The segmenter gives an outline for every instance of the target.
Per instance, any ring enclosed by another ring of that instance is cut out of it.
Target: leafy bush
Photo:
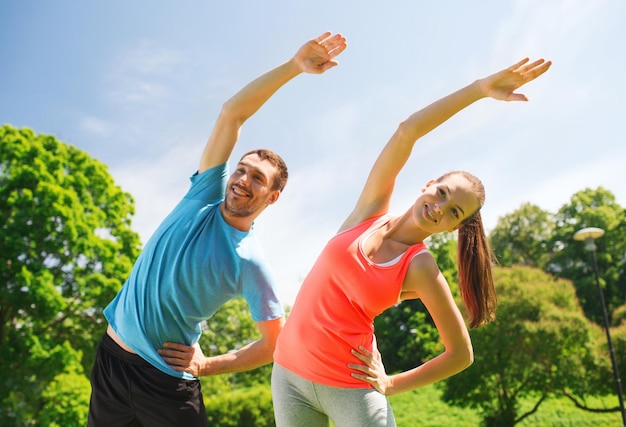
[[[42,397],[45,403],[39,417],[40,425],[50,427],[60,427],[83,426],[87,424],[87,417],[89,406],[89,401],[91,389],[89,381],[84,375],[77,373],[64,373],[57,375],[54,379],[43,392]]]
[[[233,391],[214,396],[205,397],[205,404],[208,417],[209,425],[216,427],[274,427],[275,425],[271,392],[271,387],[268,385],[259,385],[257,386]]]

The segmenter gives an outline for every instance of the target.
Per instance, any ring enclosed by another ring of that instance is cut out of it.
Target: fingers
[[[186,372],[190,373],[195,376],[196,374],[193,368],[193,361],[191,357],[180,357],[187,354],[178,352],[171,350],[163,350],[161,349],[157,351],[164,361],[174,370],[178,372]]]
[[[371,375],[373,371],[372,370],[369,366],[351,363],[347,366],[351,369],[355,370]]]
[[[354,372],[350,375],[354,378],[364,381],[373,385],[375,384],[375,379],[363,374],[355,373]]]
[[[520,65],[512,70],[523,74],[524,73],[542,63],[546,61],[543,59],[538,59],[531,63],[528,63],[529,59],[527,58],[526,57],[524,61],[519,61],[521,62],[515,65]]]
[[[313,45],[316,51],[321,55],[328,55],[331,59],[337,56],[343,52],[347,46],[345,37],[339,33],[331,36],[331,32],[326,32],[313,40]]]
[[[328,51],[328,53],[330,56],[330,58],[334,58],[339,55],[346,49],[347,45],[345,44],[342,45],[337,47],[333,49]],[[333,61],[335,64],[336,66],[337,62],[335,61]]]
[[[314,39],[315,42],[319,44],[325,39],[329,37],[331,33],[330,31],[326,31],[321,35]]]
[[[163,344],[163,348],[169,348],[180,351],[190,351],[193,347],[178,343],[170,342],[164,342]]]
[[[321,44],[326,50],[331,57],[332,58],[337,56],[344,51],[347,46],[346,42],[346,38],[340,34],[336,34],[336,35],[322,42]]]
[[[515,64],[507,68],[507,70],[514,71],[515,71],[520,67],[529,61],[529,58],[524,58]]]
[[[331,36],[331,32],[325,32],[325,33],[313,40],[317,43],[322,46],[328,50],[331,50],[340,45],[345,43],[346,38],[339,33]]]
[[[369,351],[365,348],[361,346],[358,351],[354,349],[351,350],[351,353],[359,359],[368,365],[372,365],[374,358],[375,360],[375,355]]]
[[[509,68],[512,71],[519,74],[524,78],[526,82],[533,80],[538,77],[544,73],[549,69],[552,64],[552,61],[547,61],[542,58],[534,61],[528,64],[529,59],[525,57],[525,59],[521,61]]]
[[[369,366],[372,362],[371,363],[371,358],[366,356],[361,353],[360,353],[355,350],[351,350],[352,355],[356,357],[364,363]],[[362,365],[354,365],[357,366],[364,366]]]
[[[174,350],[160,349],[156,351],[168,364],[176,362],[175,364],[188,363],[192,359],[191,355],[187,353],[181,352]]]
[[[169,364],[176,364],[174,365],[187,364],[193,358],[193,354],[194,348],[192,347],[181,344],[169,342],[164,342],[162,348],[157,350],[158,354]]]
[[[545,61],[543,59],[536,61],[532,65],[534,66],[523,72],[523,74],[526,80],[529,81],[533,80],[543,74],[549,69],[552,64],[552,61]]]
[[[360,380],[369,384],[375,388],[376,390],[382,394],[386,394],[386,390],[382,385],[378,378],[371,376],[360,374],[361,373],[352,372],[351,375],[354,378]]]

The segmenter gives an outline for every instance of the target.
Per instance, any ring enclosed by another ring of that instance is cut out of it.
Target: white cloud
[[[111,87],[107,95],[111,103],[124,105],[137,103],[142,104],[150,103],[165,99],[172,91],[167,79],[175,75],[176,71],[185,64],[186,60],[183,51],[170,49],[158,45],[154,42],[144,40],[130,46],[119,53],[111,65],[112,69],[109,76]]]
[[[112,127],[110,123],[106,121],[99,118],[90,116],[87,116],[80,119],[79,124],[80,129],[90,134],[102,135],[106,135],[110,133]]]
[[[499,24],[499,32],[494,46],[496,57],[501,57],[514,49],[517,56],[532,55],[544,55],[557,53],[561,54],[582,48],[592,39],[589,34],[601,30],[606,23],[607,2],[602,0],[590,2],[582,0],[539,1],[517,0],[513,13]]]

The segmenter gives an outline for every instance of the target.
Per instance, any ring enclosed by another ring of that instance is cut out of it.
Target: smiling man
[[[293,58],[255,79],[224,104],[200,159],[199,169],[192,177],[189,191],[161,224],[145,246],[122,289],[104,311],[109,326],[99,347],[91,377],[92,390],[88,426],[207,426],[207,419],[198,377],[249,370],[271,362],[276,340],[284,322],[283,308],[277,296],[274,276],[253,233],[253,223],[266,207],[277,201],[288,179],[287,167],[279,156],[268,150],[255,150],[243,156],[232,175],[228,177],[227,163],[237,141],[241,127],[279,88],[301,73],[321,74],[338,64],[334,59],[347,47],[344,36],[327,32],[303,45]],[[227,301],[238,296],[244,296],[261,335],[260,339],[230,353],[206,358],[197,344],[201,334],[201,322],[209,318]]]

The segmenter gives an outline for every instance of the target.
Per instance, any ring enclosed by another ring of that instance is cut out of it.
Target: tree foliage
[[[626,303],[626,210],[617,204],[614,195],[602,187],[595,189],[585,189],[574,194],[568,203],[564,205],[554,214],[548,213],[531,204],[525,204],[515,211],[499,219],[496,227],[490,234],[490,243],[501,265],[508,266],[518,264],[538,267],[558,277],[570,279],[575,284],[577,296],[587,317],[597,323],[602,324],[602,309],[599,297],[591,255],[583,243],[574,240],[573,236],[578,230],[588,227],[596,227],[605,230],[605,235],[595,241],[597,249],[594,253],[597,261],[599,276],[606,301],[609,318],[621,306]]]
[[[375,319],[375,328],[378,348],[381,353],[387,372],[392,373],[411,369],[430,359],[443,350],[443,346],[439,339],[439,335],[428,312],[419,300],[413,300],[404,302],[387,310]]]
[[[129,228],[134,209],[132,197],[115,185],[106,167],[80,150],[47,135],[35,135],[30,129],[18,129],[5,125],[0,128],[0,317],[0,363],[3,373],[0,383],[0,424],[7,426],[22,424],[19,419],[37,419],[42,408],[47,408],[56,393],[91,367],[97,342],[104,332],[103,308],[113,298],[125,279],[139,250],[139,236]],[[65,419],[61,424],[72,425]]]
[[[238,349],[251,342],[262,337],[251,317],[248,305],[243,298],[239,297],[228,302],[217,311],[214,316],[206,321],[203,327],[203,334],[200,339],[200,344],[205,356],[213,356],[223,354]],[[271,373],[271,365],[267,365],[250,371],[201,378],[202,386],[207,395],[230,391],[237,389],[252,387],[259,384],[269,384]]]
[[[216,427],[275,427],[275,421],[272,401],[271,388],[269,384],[266,384],[247,388],[241,388],[236,390],[213,396],[207,396],[205,399],[205,404],[208,416],[209,425]]]
[[[607,369],[597,369],[605,363],[596,352],[596,344],[602,331],[586,319],[577,301],[572,283],[565,280],[556,280],[541,270],[518,266],[511,268],[498,268],[494,270],[494,279],[497,285],[499,300],[498,318],[492,324],[472,331],[472,340],[476,350],[474,366],[445,381],[443,399],[449,403],[481,409],[484,416],[486,426],[511,427],[534,411],[544,399],[567,392],[583,398],[590,394],[610,392],[605,385],[609,379],[601,376]],[[524,414],[519,414],[521,399],[536,399],[536,408]]]
[[[569,279],[575,284],[578,297],[587,317],[599,324],[603,324],[602,317],[602,308],[600,303],[591,255],[582,242],[574,241],[573,236],[576,231],[588,227],[598,227],[605,231],[605,235],[595,241],[597,248],[595,252],[600,280],[603,289],[609,315],[626,301],[626,210],[616,203],[614,195],[601,187],[594,190],[588,189],[578,192],[572,196],[569,203],[560,208],[556,215],[556,228],[551,240],[551,245],[554,249],[551,262],[546,269],[557,276]]]
[[[517,264],[541,268],[545,268],[549,261],[551,250],[549,243],[553,234],[555,226],[550,214],[537,206],[526,202],[519,208],[511,213],[499,218],[496,226],[489,235],[490,245],[499,265],[510,266]]]

